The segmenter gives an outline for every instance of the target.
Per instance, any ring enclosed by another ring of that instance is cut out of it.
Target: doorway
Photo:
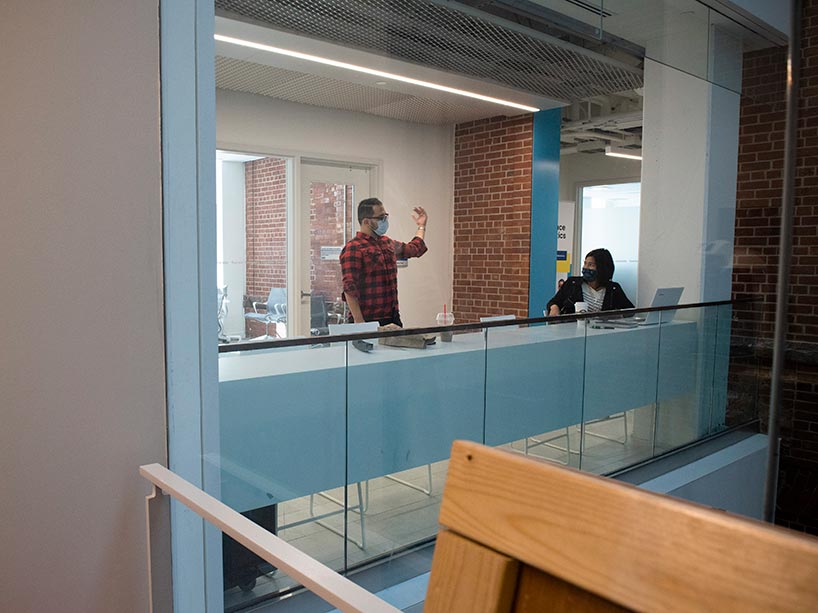
[[[346,316],[345,304],[341,301],[342,279],[339,256],[344,244],[355,235],[357,202],[371,195],[375,166],[249,152],[219,151],[217,157],[217,274],[219,286],[219,341],[224,342],[327,334],[329,323],[343,322]]]
[[[300,165],[300,191],[299,228],[294,229],[298,239],[293,243],[298,257],[293,258],[293,286],[297,288],[297,315],[291,324],[300,336],[326,334],[328,324],[344,322],[346,318],[346,306],[341,297],[343,287],[340,259],[341,249],[357,232],[357,203],[371,195],[374,170],[373,166],[302,159]]]
[[[585,254],[594,249],[603,247],[609,250],[613,257],[616,270],[614,280],[621,285],[626,295],[635,299],[637,291],[641,184],[637,181],[628,182],[586,185],[579,187],[580,217],[579,243],[580,247],[577,251],[574,274],[579,274]]]

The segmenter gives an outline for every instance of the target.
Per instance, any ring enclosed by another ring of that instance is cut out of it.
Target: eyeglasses
[[[372,219],[376,220],[381,221],[385,219],[388,219],[389,215],[389,213],[385,213],[377,217],[371,217],[368,219]]]

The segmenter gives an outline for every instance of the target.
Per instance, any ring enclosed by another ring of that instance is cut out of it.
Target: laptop
[[[670,310],[668,311],[658,311],[646,313],[644,318],[639,315],[633,317],[616,319],[607,319],[601,318],[594,321],[595,327],[603,327],[630,328],[649,325],[655,325],[661,323],[669,323],[675,318],[676,310]],[[678,304],[684,289],[683,287],[674,287],[670,288],[657,288],[650,307],[661,307],[674,306]]]

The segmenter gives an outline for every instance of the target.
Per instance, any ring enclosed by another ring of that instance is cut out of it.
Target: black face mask
[[[597,279],[597,269],[582,268],[582,276],[583,280],[587,282],[591,282]]]

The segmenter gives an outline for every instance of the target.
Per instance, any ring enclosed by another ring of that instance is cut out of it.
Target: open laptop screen
[[[684,289],[683,287],[673,287],[671,288],[658,288],[651,303],[651,307],[660,307],[673,306],[678,304]],[[647,324],[657,324],[661,322],[670,322],[675,318],[676,310],[670,311],[648,312],[644,322]]]
[[[596,321],[606,327],[619,327],[630,328],[645,325],[659,324],[660,322],[667,323],[674,319],[676,312],[675,310],[651,312],[633,317],[620,318],[622,316],[617,317],[615,311],[603,313],[601,317]],[[678,304],[684,289],[683,287],[674,287],[672,288],[658,288],[654,296],[651,307],[660,307],[673,306]],[[610,315],[610,319],[606,318],[605,315]]]

